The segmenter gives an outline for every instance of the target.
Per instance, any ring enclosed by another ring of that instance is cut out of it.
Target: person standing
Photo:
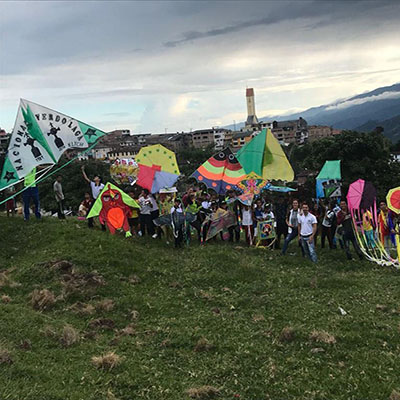
[[[289,212],[286,219],[286,223],[288,227],[288,234],[285,239],[282,250],[282,255],[285,255],[288,248],[289,243],[293,240],[298,238],[298,218],[300,214],[299,205],[298,200],[293,200],[292,204],[292,208]],[[303,248],[300,243],[300,246],[304,257],[304,252]]]
[[[24,186],[25,188],[22,195],[24,206],[24,220],[29,222],[30,212],[30,201],[33,200],[36,218],[39,219],[41,218],[40,207],[39,193],[36,184],[36,168],[33,168],[31,172],[26,175],[24,181]]]
[[[254,227],[253,223],[254,219],[252,207],[248,205],[243,205],[242,208],[242,226],[245,233],[245,235],[246,241],[249,246],[253,246],[254,234]]]
[[[64,210],[64,196],[61,181],[62,183],[62,178],[59,174],[59,176],[57,176],[56,180],[53,185],[53,189],[55,196],[56,201],[58,205],[58,209],[57,214],[59,219],[65,219]]]
[[[352,218],[347,205],[346,201],[342,200],[340,203],[340,210],[337,215],[337,223],[340,228],[342,235],[343,244],[346,254],[348,260],[352,260],[352,256],[350,252],[350,243],[352,243],[353,247],[360,259],[364,258],[361,251],[357,243],[353,227]]]
[[[231,189],[227,191],[227,196],[225,199],[226,204],[227,202],[228,210],[230,210],[235,216],[235,218],[236,224],[228,228],[229,236],[229,242],[233,242],[235,238],[235,242],[239,242],[240,238],[240,221],[239,223],[240,208],[238,204],[238,202],[235,191]]]
[[[321,239],[321,248],[325,248],[325,238],[329,239],[328,240],[329,245],[330,249],[334,249],[332,227],[335,217],[335,212],[333,211],[334,205],[335,204],[331,203],[327,206],[322,222]]]
[[[304,202],[302,208],[303,214],[298,216],[298,231],[299,239],[303,247],[304,251],[306,255],[313,263],[317,263],[317,255],[315,249],[314,239],[317,232],[317,220],[315,216],[309,212],[309,208],[308,204]]]
[[[381,200],[379,208],[380,210],[378,217],[378,223],[380,240],[385,249],[390,256],[390,250],[393,244],[392,235],[394,232],[394,227],[392,215],[389,211],[385,202]]]
[[[138,200],[140,207],[140,216],[139,214],[140,222],[140,236],[145,236],[146,232],[151,236],[155,235],[154,229],[154,225],[152,221],[151,213],[153,209],[153,205],[149,193],[148,189],[143,189],[143,190]]]
[[[275,247],[276,249],[280,249],[280,239],[282,235],[285,238],[288,233],[288,227],[286,223],[287,208],[288,208],[286,203],[283,197],[280,197],[278,202],[275,206],[274,208],[276,220],[276,236]]]
[[[104,184],[101,182],[101,178],[99,175],[95,175],[92,182],[90,179],[89,179],[85,171],[85,167],[83,165],[81,168],[84,179],[89,183],[91,189],[93,201],[93,202],[92,206],[101,192],[104,188]],[[93,228],[93,218],[89,218],[88,220],[88,224],[89,228]],[[106,229],[105,225],[101,223],[101,227],[104,232]]]

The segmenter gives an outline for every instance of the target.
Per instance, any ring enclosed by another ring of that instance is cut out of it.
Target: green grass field
[[[1,239],[0,294],[0,399],[76,400],[101,399],[176,399],[205,398],[258,400],[265,399],[398,399],[396,391],[400,392],[400,300],[399,271],[360,261],[347,262],[343,251],[318,250],[320,261],[315,266],[297,255],[283,257],[270,250],[254,249],[218,242],[201,247],[195,242],[189,248],[175,250],[161,241],[148,238],[127,239],[87,228],[85,224],[74,220],[63,222],[52,219],[24,223],[21,218],[9,219],[2,217],[0,221]],[[91,359],[111,352],[120,357],[111,356],[111,365],[99,359],[96,366]],[[35,296],[37,303],[31,304],[31,293],[47,289],[42,298]],[[68,260],[72,265],[53,264],[58,260]],[[288,252],[298,252],[294,242]],[[339,306],[348,312],[347,316],[339,313]]]

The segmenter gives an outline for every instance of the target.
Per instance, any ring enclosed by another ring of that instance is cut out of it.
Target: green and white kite
[[[29,101],[21,99],[14,127],[0,179],[0,191],[20,181],[36,167],[40,165],[55,165],[65,151],[71,149],[87,149],[106,133],[64,114]]]

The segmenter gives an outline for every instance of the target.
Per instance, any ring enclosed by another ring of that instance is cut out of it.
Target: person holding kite
[[[99,175],[95,175],[93,179],[93,181],[89,179],[85,171],[85,167],[83,165],[81,168],[83,177],[89,184],[90,185],[93,201],[93,205],[96,200],[104,188],[104,184],[101,182],[101,178]],[[88,221],[88,226],[89,228],[93,228],[94,226],[93,222],[93,218],[89,218]],[[101,229],[106,232],[106,228],[105,224],[101,224]]]
[[[380,210],[379,214],[378,219],[379,232],[380,240],[385,249],[390,256],[390,251],[393,242],[394,226],[392,214],[388,209],[386,204],[383,200],[380,203]]]
[[[337,217],[338,230],[340,230],[342,234],[343,244],[348,260],[352,260],[352,256],[350,252],[350,243],[352,243],[354,249],[361,260],[363,257],[362,253],[356,239],[353,227],[352,219],[351,214],[348,208],[346,201],[342,200],[340,203],[341,210],[338,212]]]

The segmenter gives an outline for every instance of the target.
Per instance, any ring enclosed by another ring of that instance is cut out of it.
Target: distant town
[[[217,151],[229,146],[234,153],[247,143],[261,131],[266,128],[270,128],[272,132],[283,147],[292,144],[302,144],[308,141],[313,141],[327,137],[341,134],[341,130],[335,129],[329,126],[317,125],[308,125],[306,120],[302,118],[284,121],[264,121],[258,120],[256,113],[254,88],[246,88],[247,117],[244,127],[239,130],[233,130],[220,127],[212,127],[208,129],[195,130],[190,132],[176,132],[157,134],[152,133],[138,134],[133,133],[128,129],[120,129],[109,132],[92,150],[82,155],[79,159],[92,159],[113,161],[117,159],[132,158],[139,152],[140,148],[148,145],[161,144],[175,152],[191,147],[198,149],[213,148]],[[0,129],[0,154],[4,155],[8,145],[10,134]]]

